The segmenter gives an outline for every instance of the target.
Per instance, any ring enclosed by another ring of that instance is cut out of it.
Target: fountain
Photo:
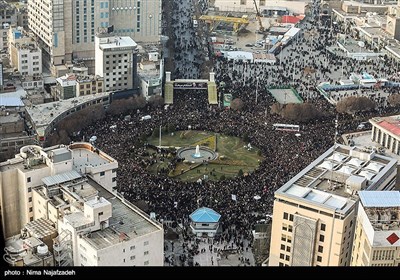
[[[200,148],[198,144],[196,147],[195,153],[193,154],[192,155],[193,158],[201,158],[202,156],[200,153]]]

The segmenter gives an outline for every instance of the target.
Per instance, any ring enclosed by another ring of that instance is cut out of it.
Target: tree
[[[154,95],[149,98],[149,104],[153,107],[162,107],[164,104],[164,98],[162,96],[158,95]]]
[[[276,114],[280,115],[282,111],[284,106],[282,104],[278,103],[273,103],[275,104],[272,104],[271,108],[271,112],[272,114]]]
[[[348,113],[353,114],[357,112],[363,111],[367,111],[375,108],[376,106],[375,102],[370,99],[366,97],[360,97],[352,96],[343,99],[337,103],[336,108],[336,110],[340,113]]]
[[[393,94],[388,97],[388,101],[390,105],[395,107],[400,105],[400,94]]]
[[[238,172],[238,177],[242,177],[243,175],[244,174],[242,169],[241,168]]]
[[[316,105],[309,103],[296,104],[294,103],[290,103],[285,105],[281,111],[280,116],[288,120],[292,120],[302,122],[306,122],[320,117],[324,114],[314,106]]]
[[[140,96],[135,96],[133,99],[133,109],[141,109],[145,107],[147,103],[147,102],[144,96],[142,95],[138,95]]]
[[[244,102],[239,98],[236,98],[231,101],[230,108],[237,111],[241,111],[242,110],[244,106]]]

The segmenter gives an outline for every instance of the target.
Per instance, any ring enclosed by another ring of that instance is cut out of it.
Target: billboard
[[[232,94],[224,94],[223,99],[223,103],[224,107],[230,107],[232,99]]]
[[[208,83],[206,82],[174,82],[173,86],[175,90],[176,89],[208,89]]]

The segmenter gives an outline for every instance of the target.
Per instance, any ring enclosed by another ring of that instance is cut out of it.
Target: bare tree
[[[236,98],[231,101],[230,108],[237,111],[241,111],[244,107],[244,103],[240,98]]]
[[[348,113],[353,114],[357,112],[366,111],[373,109],[376,107],[376,103],[370,99],[366,97],[362,97],[352,96],[343,99],[337,103],[336,108],[336,110],[340,113]]]
[[[284,107],[282,104],[278,103],[274,103],[273,105],[272,103],[271,109],[271,113],[274,114],[280,115]]]
[[[400,105],[400,94],[393,94],[388,97],[388,101],[391,106],[395,107]]]
[[[317,109],[314,104],[308,103],[302,103],[300,104],[290,103],[285,106],[281,112],[281,116],[286,119],[291,120],[295,120],[301,122],[306,122],[320,117],[323,115],[322,112]]]
[[[153,107],[160,107],[164,105],[164,98],[162,96],[158,95],[154,95],[150,97],[148,103],[149,101],[149,104]]]

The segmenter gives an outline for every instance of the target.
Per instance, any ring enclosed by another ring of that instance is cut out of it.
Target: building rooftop
[[[360,191],[359,194],[360,200],[364,207],[400,207],[400,192],[398,191]]]
[[[359,193],[360,197],[360,202],[371,225],[374,231],[373,242],[374,246],[400,246],[400,243],[398,235],[400,235],[400,191],[363,191]],[[370,235],[369,237],[370,241],[371,242]]]
[[[28,231],[30,235],[39,239],[43,239],[43,238],[51,236],[57,232],[55,231],[57,231],[53,222],[47,219],[41,218],[36,220],[35,220],[26,224],[24,228]]]
[[[133,39],[127,36],[119,37],[121,36],[108,36],[110,37],[106,37],[100,38],[99,47],[99,48],[103,50],[108,49],[113,49],[126,48],[130,47],[130,48],[134,49],[138,48],[136,43]]]
[[[69,181],[75,180],[76,179],[81,178],[81,176],[77,171],[73,170],[67,172],[46,177],[43,178],[42,181],[46,186],[51,186],[63,183]]]
[[[190,215],[191,220],[196,223],[217,223],[219,220],[221,216],[221,215],[212,209],[205,207],[203,207],[198,209],[191,214]]]
[[[61,114],[66,111],[67,111],[87,102],[104,97],[108,97],[110,92],[102,92],[104,93],[99,93],[92,95],[86,95],[65,100],[35,105],[33,105],[30,107],[26,107],[26,111],[30,117],[31,121],[36,124],[36,128],[49,125],[51,123]]]
[[[395,169],[397,165],[397,160],[373,152],[368,153],[357,147],[352,147],[336,144],[276,191],[276,194],[290,198],[295,198],[303,200],[308,203],[317,204],[321,207],[340,212],[345,212],[353,206],[356,200],[354,196],[358,190],[374,190],[378,188],[385,175]]]
[[[83,236],[83,239],[98,250],[114,245],[129,239],[148,234],[152,232],[162,230],[162,226],[146,217],[146,214],[133,205],[109,192],[97,184],[93,185],[98,192],[98,195],[108,201],[112,204],[112,216],[109,220],[109,227],[103,230],[100,230]]]
[[[370,123],[378,127],[378,128],[382,128],[390,132],[396,136],[400,137],[400,115],[394,115],[396,116],[382,117],[378,117],[370,119]]]

